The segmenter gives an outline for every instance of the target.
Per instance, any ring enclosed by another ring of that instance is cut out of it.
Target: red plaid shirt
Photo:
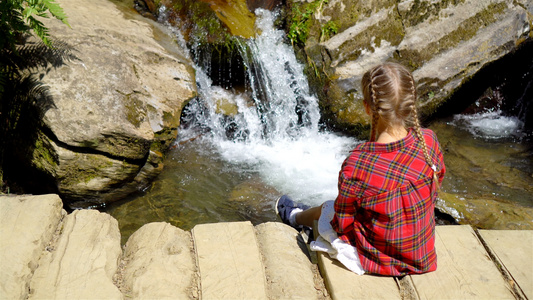
[[[335,216],[331,223],[333,227],[339,234],[339,238],[357,248],[362,266],[367,273],[396,276],[434,271],[437,266],[434,245],[434,205],[436,193],[431,194],[432,170],[425,160],[420,142],[412,129],[404,139],[388,144],[369,142],[358,145],[348,158],[344,162],[339,175],[339,194],[335,202]],[[422,129],[429,152],[438,170],[439,183],[442,182],[445,170],[442,154],[435,133],[428,129]]]

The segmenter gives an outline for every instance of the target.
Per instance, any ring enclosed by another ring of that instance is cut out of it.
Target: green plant
[[[0,49],[9,48],[13,50],[19,39],[21,34],[28,33],[31,29],[47,46],[51,46],[48,30],[44,25],[37,17],[48,18],[49,14],[58,19],[70,27],[67,21],[67,17],[61,7],[52,0],[2,0],[0,3],[0,32],[2,37],[0,40]]]
[[[327,22],[321,27],[320,41],[322,41],[328,39],[332,36],[338,33],[339,28],[337,24],[331,20]]]
[[[320,13],[329,0],[315,0],[304,4],[300,6],[296,5],[291,8],[291,17],[288,21],[289,25],[288,33],[287,35],[292,44],[298,44],[303,46],[307,40],[312,22],[312,16],[316,13]],[[338,32],[338,26],[333,21],[329,21],[320,27],[320,39],[324,38],[328,38]]]
[[[315,11],[311,9],[313,5],[308,5],[303,12],[297,7],[294,8],[292,13],[294,17],[290,20],[289,31],[287,35],[292,44],[298,44],[302,45],[306,42],[309,32],[309,28],[311,20],[310,19],[314,12]]]
[[[39,19],[52,16],[60,20],[70,27],[65,14],[60,6],[52,0],[0,0],[0,191],[5,190],[4,183],[4,157],[8,151],[6,147],[13,147],[13,143],[19,137],[23,127],[30,128],[34,125],[31,120],[33,115],[37,117],[51,105],[48,88],[39,81],[34,74],[34,69],[38,67],[58,66],[67,58],[72,58],[69,48],[63,43],[59,43],[59,48],[52,48],[52,43],[47,29]],[[26,44],[27,38],[32,32],[42,40],[42,44]]]

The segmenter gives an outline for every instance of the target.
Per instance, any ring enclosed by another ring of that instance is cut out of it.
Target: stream
[[[182,123],[176,142],[167,155],[164,170],[148,189],[109,206],[105,210],[118,220],[124,243],[131,234],[146,223],[163,221],[189,231],[197,224],[206,223],[249,220],[254,224],[277,220],[274,210],[274,201],[282,194],[289,194],[294,200],[316,205],[336,197],[338,172],[343,161],[356,144],[363,142],[354,138],[325,130],[320,124],[320,116],[317,98],[309,92],[307,80],[303,74],[303,66],[297,61],[292,48],[284,39],[285,32],[275,29],[273,13],[258,9],[258,26],[263,34],[249,41],[239,51],[251,51],[250,60],[244,62],[248,80],[245,90],[224,88],[214,84],[207,74],[206,66],[196,66],[196,72],[199,97],[188,104],[182,115]],[[435,121],[429,127],[436,132],[444,152],[447,172],[441,191],[462,198],[480,198],[513,203],[518,207],[533,208],[533,147],[531,132],[523,129],[524,125],[520,118],[507,116],[498,109],[467,115],[457,115]]]

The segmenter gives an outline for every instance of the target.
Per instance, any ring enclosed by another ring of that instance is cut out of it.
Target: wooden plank
[[[479,233],[489,248],[492,253],[499,261],[507,275],[518,284],[519,288],[528,299],[533,299],[533,230],[480,230]]]
[[[249,222],[234,222],[232,223],[221,223],[196,225],[193,230],[193,235],[197,254],[197,258],[200,274],[202,299],[267,299],[264,269],[261,256],[258,248],[253,225]]]
[[[401,299],[400,295],[400,291],[394,277],[387,277],[367,275],[358,275],[350,271],[339,262],[330,258],[329,255],[322,252],[318,252],[318,259],[319,267],[324,278],[326,286],[333,300],[334,299]]]
[[[436,247],[438,259],[438,266],[437,271],[421,275],[410,275],[420,299],[515,299],[509,287],[470,226],[437,226],[436,233]]]

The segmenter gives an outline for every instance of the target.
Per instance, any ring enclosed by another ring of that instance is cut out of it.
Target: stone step
[[[503,231],[481,231],[479,238],[470,225],[461,226],[436,226],[436,245],[438,260],[438,266],[437,271],[425,274],[407,276],[401,279],[397,278],[365,275],[359,276],[352,273],[338,263],[322,253],[318,254],[320,269],[324,277],[329,291],[333,299],[399,299],[513,299],[521,297],[514,290],[523,290],[525,295],[531,299],[529,295],[533,281],[533,258],[532,243],[533,231]],[[487,244],[502,261],[498,262],[509,272],[508,277],[515,280],[506,280],[482,243]],[[350,281],[349,285],[345,284],[346,280]]]
[[[39,265],[31,279],[29,299],[122,299],[121,291],[113,284],[113,277],[117,270],[119,260],[122,253],[120,242],[120,234],[117,221],[109,215],[95,210],[77,210],[65,217],[60,230],[60,234],[56,241],[45,250],[39,261]]]
[[[125,246],[124,255],[116,281],[125,295],[134,299],[179,299],[198,298],[198,290],[197,271],[194,254],[191,234],[167,223],[160,222],[146,224],[130,236]]]
[[[529,230],[479,230],[479,233],[486,245],[492,258],[497,262],[507,281],[517,283],[512,285],[514,291],[524,299],[533,299],[533,231]]]
[[[319,268],[324,278],[326,286],[333,300],[334,299],[401,299],[400,290],[395,277],[384,277],[368,275],[358,275],[350,271],[343,266],[336,260],[331,259],[329,255],[321,252],[318,255]]]
[[[264,269],[253,226],[250,222],[237,222],[233,223],[200,224],[194,227],[192,231],[196,249],[197,260],[200,276],[202,299],[267,299]]]
[[[76,211],[66,216],[59,198],[55,195],[14,197],[0,196],[0,232],[2,240],[0,247],[0,299],[43,298],[66,299],[120,299],[124,298],[157,299],[388,299],[514,299],[530,299],[533,280],[533,231],[475,231],[469,226],[437,226],[436,243],[439,270],[427,274],[397,278],[353,274],[326,255],[318,253],[320,272],[307,253],[307,248],[297,231],[282,223],[272,222],[254,226],[249,222],[218,223],[197,225],[190,233],[166,223],[148,223],[132,234],[122,251],[117,221],[107,214],[92,210]]]
[[[319,299],[326,298],[328,294],[325,288],[323,280],[319,273],[317,266],[311,262],[310,258],[306,255],[307,251],[307,247],[296,230],[282,223],[274,222],[269,222],[255,226],[260,250],[263,257],[263,262],[267,284],[267,294],[270,299]]]
[[[420,299],[515,299],[514,295],[510,291],[510,287],[504,279],[478,238],[471,226],[464,225],[462,226],[437,226],[436,231],[436,245],[438,260],[438,267],[436,271],[427,274],[410,276]]]
[[[0,299],[25,299],[28,293],[31,276],[37,267],[39,258],[44,250],[48,245],[62,218],[66,213],[62,208],[62,202],[58,195],[26,196],[0,196],[0,295]]]

